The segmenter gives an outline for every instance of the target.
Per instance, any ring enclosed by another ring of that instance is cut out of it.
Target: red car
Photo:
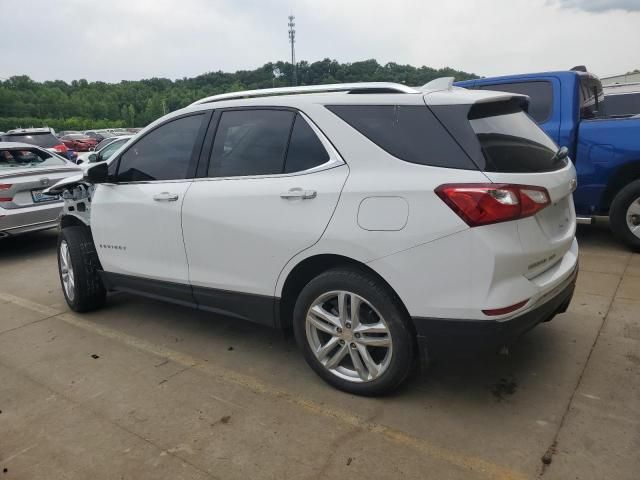
[[[61,137],[60,140],[69,148],[77,151],[84,152],[88,151],[95,147],[97,143],[96,139],[90,137],[82,134],[69,134]]]

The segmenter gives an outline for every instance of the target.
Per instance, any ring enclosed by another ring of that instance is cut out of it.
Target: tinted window
[[[194,115],[177,119],[164,124],[147,134],[129,148],[120,158],[117,180],[121,182],[182,179],[187,178],[190,163],[195,144],[203,119],[205,115]]]
[[[504,83],[492,85],[482,85],[477,88],[488,90],[502,91],[526,95],[530,97],[528,113],[537,123],[544,123],[551,115],[553,103],[553,92],[551,83],[546,81],[536,81],[532,82],[510,83]]]
[[[51,148],[62,143],[52,133],[27,133],[23,134],[11,134],[3,136],[3,141],[20,142],[38,146],[45,148]]]
[[[26,149],[4,149],[0,150],[0,169],[33,167],[50,166],[61,166],[66,164],[64,160],[47,152],[35,149],[24,148]]]
[[[286,149],[295,113],[289,111],[269,110],[255,110],[226,111],[222,113],[216,133],[209,170],[209,176],[215,176],[219,177],[276,174],[283,172]]]
[[[315,133],[301,115],[296,115],[294,126],[292,132],[286,159],[285,168],[286,173],[302,171],[310,169],[323,164],[329,160],[329,156],[326,150]]]
[[[604,95],[601,83],[597,78],[590,76],[580,76],[580,97],[581,101],[580,114],[582,119],[592,119],[603,115],[603,110]]]
[[[640,93],[625,93],[621,94],[617,94],[605,95],[604,108],[607,116],[623,116],[640,114]]]
[[[469,122],[478,139],[486,161],[485,171],[523,173],[551,171],[563,168],[567,162],[566,158],[559,161],[555,160],[555,155],[558,149],[554,142],[513,102],[499,102],[491,104],[478,104],[471,107],[469,114]]]
[[[408,162],[426,165],[465,169],[475,169],[476,167],[426,106],[401,106],[385,105],[381,106],[361,105],[337,105],[326,107],[391,155]]]

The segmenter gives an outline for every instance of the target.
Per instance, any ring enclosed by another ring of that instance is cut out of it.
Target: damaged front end
[[[76,218],[86,226],[90,226],[90,217],[91,203],[95,187],[84,175],[77,175],[65,179],[48,188],[44,192],[48,194],[56,194],[61,196],[64,201],[64,205],[59,218],[59,223],[61,223],[65,217],[71,216]]]

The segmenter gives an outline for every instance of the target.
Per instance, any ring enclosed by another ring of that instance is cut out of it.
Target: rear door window
[[[503,91],[507,92],[526,95],[530,97],[530,101],[528,109],[528,114],[538,123],[545,123],[550,117],[552,112],[553,102],[553,90],[550,81],[532,81],[530,82],[504,83],[489,85],[481,85],[476,88],[487,90]]]
[[[390,154],[404,161],[424,165],[462,169],[473,169],[477,168],[442,125],[426,106],[384,105],[328,105],[327,108],[378,146]]]
[[[250,109],[248,110],[230,110],[222,112],[215,136],[209,168],[209,177],[218,177],[247,176],[281,174],[284,169],[286,151],[294,119],[295,113],[287,110],[270,110]]]
[[[295,120],[287,153],[285,165],[285,173],[290,173],[308,170],[323,164],[329,161],[329,155],[321,142],[313,130],[304,118],[298,113]]]

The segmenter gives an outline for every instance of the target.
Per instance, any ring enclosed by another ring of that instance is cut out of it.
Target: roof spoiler
[[[433,80],[425,84],[418,89],[422,92],[427,92],[440,91],[451,90],[456,77],[441,77]]]

